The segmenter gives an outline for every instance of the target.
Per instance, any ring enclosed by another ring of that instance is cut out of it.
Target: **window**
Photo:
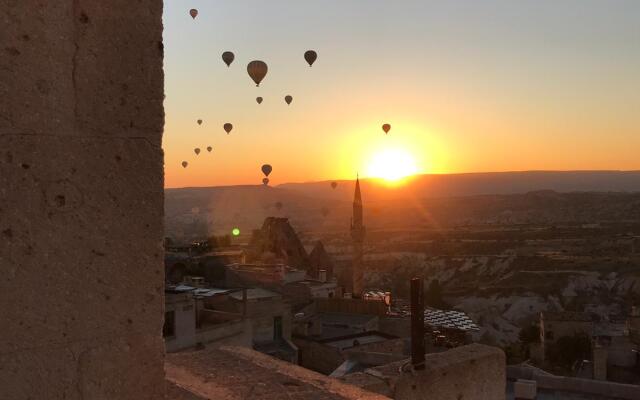
[[[169,312],[165,312],[165,316],[163,330],[163,337],[170,337],[175,336],[175,312],[173,311],[167,311]]]
[[[278,317],[274,317],[274,326],[273,333],[274,331],[273,338],[274,340],[278,340],[282,339],[282,317],[280,316],[276,316]]]

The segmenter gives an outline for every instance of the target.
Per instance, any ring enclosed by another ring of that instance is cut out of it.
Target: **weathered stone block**
[[[104,2],[92,0],[43,1],[39,0],[7,0],[1,6],[0,45],[0,99],[0,134],[25,134],[133,137],[143,137],[160,147],[164,122],[163,91],[162,2],[158,0],[144,0],[135,4],[123,0]]]
[[[157,335],[161,332],[163,285],[162,240],[163,189],[161,174],[161,150],[144,140],[109,139],[22,135],[0,136],[0,233],[0,263],[3,267],[1,301],[4,333],[0,338],[0,352],[16,350],[22,348],[128,334],[133,332]]]
[[[5,0],[0,5],[0,135],[19,132],[23,133],[72,134],[74,124],[74,95],[72,75],[74,54],[76,50],[74,43],[73,1],[21,0]]]
[[[133,335],[125,337],[104,340],[96,339],[60,345],[51,345],[39,348],[22,349],[16,352],[0,354],[0,398],[15,400],[38,399],[94,400],[129,399],[161,399],[164,395],[163,379],[164,375],[162,368],[155,367],[162,364],[163,354],[157,349],[162,347],[162,340],[159,336]]]
[[[163,126],[162,21],[162,0],[123,1],[71,0],[7,0],[0,2],[0,273],[0,399],[157,399],[163,397],[163,344],[161,334],[163,319],[163,180],[161,138]]]

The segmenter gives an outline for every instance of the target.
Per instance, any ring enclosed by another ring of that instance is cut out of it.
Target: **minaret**
[[[363,294],[363,242],[365,234],[365,229],[363,223],[363,210],[361,194],[359,182],[359,177],[357,177],[353,205],[353,215],[351,223],[351,233],[353,250],[352,271],[352,294],[354,298],[361,298]]]

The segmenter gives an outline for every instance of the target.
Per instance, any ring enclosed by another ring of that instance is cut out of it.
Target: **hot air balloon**
[[[267,73],[268,67],[266,63],[262,61],[256,60],[250,62],[247,66],[247,71],[249,75],[253,80],[256,84],[256,86],[259,86],[260,82],[263,80]]]
[[[222,59],[228,67],[229,67],[234,60],[235,58],[234,53],[233,53],[229,51],[225,51],[222,55]]]
[[[198,14],[198,10],[196,9],[191,9],[189,12],[189,13],[194,20],[196,18]]]
[[[281,202],[276,202],[275,205],[276,209],[279,211],[282,209],[283,205]]]
[[[225,123],[223,127],[224,127],[224,129],[227,133],[228,134],[230,133],[233,128],[233,125],[230,123]]]
[[[285,102],[289,105],[290,105],[293,99],[293,97],[289,95],[285,96]]]
[[[268,164],[263,164],[265,165],[262,165],[261,169],[265,176],[268,177],[272,171],[272,166]]]
[[[184,161],[180,164],[184,167],[182,168],[186,168],[188,166],[188,162]]]
[[[195,148],[194,151],[196,155],[199,155],[201,150],[199,149],[201,148]]]
[[[267,178],[263,178],[262,181],[263,185],[265,185],[265,186],[269,184],[269,179]]]
[[[382,128],[386,135],[390,130],[391,128],[391,125],[389,124],[383,124]]]
[[[198,119],[197,121],[198,125],[201,125],[203,121],[202,119]]]
[[[338,185],[337,182],[335,182],[335,181],[331,183],[332,190],[333,188],[334,190],[337,186]]]
[[[211,152],[212,150],[212,146],[208,146],[207,149],[208,152]]]
[[[316,52],[312,50],[309,50],[304,53],[304,57],[307,62],[309,64],[310,68],[316,60],[317,58],[317,54]]]
[[[261,104],[263,102],[263,98],[261,97],[257,97],[256,100],[258,104]]]

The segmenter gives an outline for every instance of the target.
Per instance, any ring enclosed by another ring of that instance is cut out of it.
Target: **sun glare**
[[[368,177],[380,178],[390,182],[395,182],[407,177],[418,173],[418,169],[412,155],[407,151],[400,149],[385,149],[375,154],[370,161],[367,171]]]

